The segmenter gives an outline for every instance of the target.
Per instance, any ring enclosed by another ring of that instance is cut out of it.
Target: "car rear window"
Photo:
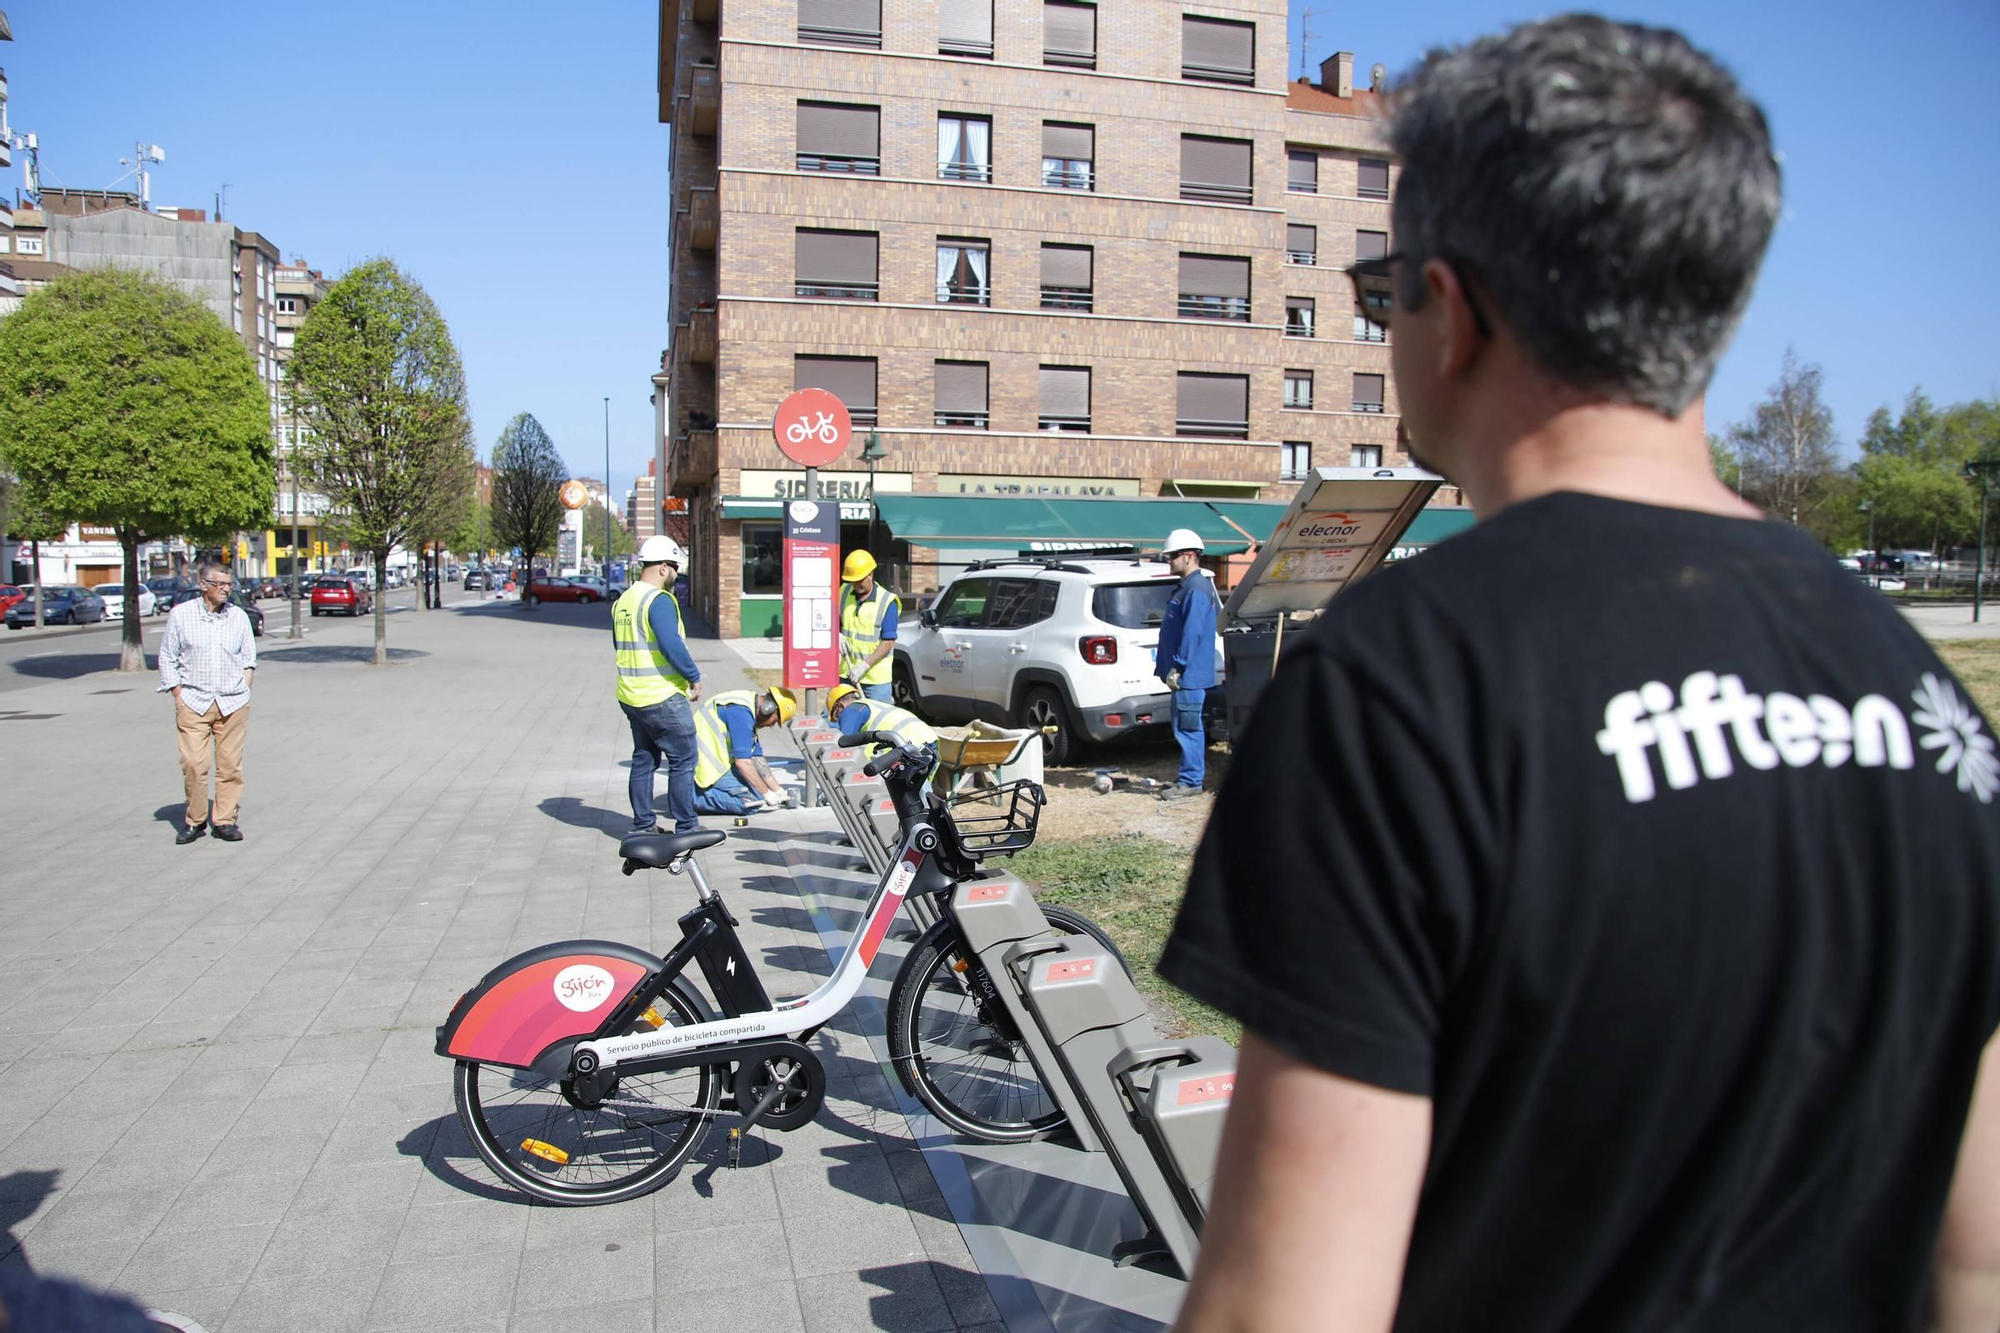
[[[1173,580],[1157,579],[1138,583],[1107,585],[1096,588],[1093,593],[1092,612],[1098,619],[1119,627],[1138,629],[1157,627],[1163,620],[1165,609],[1177,584]]]

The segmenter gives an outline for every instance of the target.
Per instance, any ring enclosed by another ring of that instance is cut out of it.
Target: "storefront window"
[[[782,594],[782,535],[779,523],[745,521],[741,529],[742,563],[741,585],[743,594]]]

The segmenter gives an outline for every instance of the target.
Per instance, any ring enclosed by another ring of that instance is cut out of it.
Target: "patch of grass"
[[[760,691],[783,685],[783,674],[781,669],[748,667],[744,672]]]
[[[1949,640],[1936,642],[1932,645],[1940,656],[1966,686],[1974,701],[1989,719],[2000,719],[2000,640]]]
[[[1124,953],[1136,982],[1167,1036],[1214,1034],[1234,1043],[1240,1039],[1240,1027],[1234,1020],[1163,981],[1155,969],[1182,897],[1192,857],[1191,850],[1135,833],[1120,837],[1042,841],[1012,858],[1008,869],[1037,887],[1037,898],[1082,912],[1103,927]]]

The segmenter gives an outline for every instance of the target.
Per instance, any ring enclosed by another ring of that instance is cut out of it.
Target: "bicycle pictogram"
[[[840,432],[833,413],[826,411],[818,411],[810,422],[802,418],[788,424],[785,431],[787,442],[796,445],[812,440],[831,446],[839,443]]]

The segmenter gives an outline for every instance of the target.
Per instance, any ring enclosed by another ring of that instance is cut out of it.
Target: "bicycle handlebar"
[[[893,732],[868,730],[841,735],[837,744],[846,749],[870,744],[883,747],[883,752],[872,757],[862,766],[866,776],[875,777],[905,762],[916,762],[920,757],[915,748],[906,744]]]

